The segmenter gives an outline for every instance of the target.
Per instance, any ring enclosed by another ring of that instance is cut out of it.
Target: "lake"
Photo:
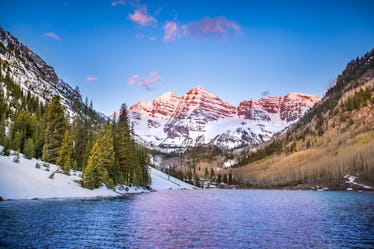
[[[351,192],[280,191],[274,190],[186,190],[184,191],[163,191],[143,194],[131,195],[124,198],[108,199],[61,199],[39,200],[17,200],[0,202],[0,248],[374,248],[374,194]]]

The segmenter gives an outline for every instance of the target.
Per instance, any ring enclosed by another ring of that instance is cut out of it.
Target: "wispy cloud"
[[[152,24],[157,23],[157,20],[153,17],[147,13],[146,8],[143,8],[136,10],[131,14],[129,14],[129,16],[130,20],[142,26],[148,26]]]
[[[262,97],[266,97],[271,93],[267,90],[264,91],[260,93]]]
[[[213,18],[207,17],[197,21],[191,22],[182,26],[183,34],[185,36],[191,36],[200,39],[205,37],[222,38],[226,38],[228,35],[240,33],[241,29],[239,25],[232,21],[228,20],[224,17],[215,17]]]
[[[60,41],[62,40],[56,33],[52,32],[46,32],[48,33],[44,33],[43,36],[47,38],[54,39],[52,40]]]
[[[180,38],[185,37],[190,37],[198,39],[208,38],[207,37],[211,38],[226,39],[233,35],[240,34],[241,30],[240,25],[232,21],[228,20],[224,17],[215,17],[213,18],[207,17],[198,21],[194,21],[183,25],[179,25],[174,21],[168,21],[164,26],[164,41],[167,42],[175,41]]]
[[[86,81],[93,82],[97,80],[97,78],[93,76],[87,76],[86,79]]]
[[[116,0],[118,1],[114,1],[110,4],[114,7],[118,5],[124,5],[127,3],[123,0]]]
[[[172,21],[168,21],[164,26],[164,41],[170,42],[171,41],[175,41],[177,39],[178,35],[178,27],[177,23]]]
[[[140,76],[141,75],[135,74],[131,75],[129,79],[128,84],[132,86],[139,86],[149,91],[152,90],[151,87],[153,85],[161,80],[161,77],[160,77],[158,72],[157,72],[154,71],[149,73],[147,78],[145,79]]]

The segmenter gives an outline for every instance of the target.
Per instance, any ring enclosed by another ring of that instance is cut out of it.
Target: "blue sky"
[[[374,1],[353,0],[329,1],[269,1],[217,0],[213,1],[195,0],[165,0],[157,1],[135,0],[117,0],[85,1],[69,0],[31,1],[1,0],[0,5],[1,10],[0,25],[52,65],[60,77],[73,86],[78,86],[84,96],[93,100],[94,107],[107,115],[118,109],[123,102],[132,105],[141,100],[151,100],[170,90],[180,96],[193,87],[199,85],[213,92],[225,101],[237,106],[240,101],[269,95],[280,96],[290,92],[303,92],[321,97],[328,86],[344,68],[348,62],[374,48]]]

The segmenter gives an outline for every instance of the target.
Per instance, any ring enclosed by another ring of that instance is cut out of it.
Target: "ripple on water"
[[[29,200],[0,202],[0,248],[374,248],[374,195],[360,193],[293,191],[245,190],[208,190],[206,191],[163,191],[132,196],[127,198],[92,200],[83,199],[47,200]]]

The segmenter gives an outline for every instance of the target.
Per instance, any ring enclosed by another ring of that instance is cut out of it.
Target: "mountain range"
[[[143,101],[129,108],[129,117],[137,140],[146,147],[160,150],[182,148],[200,145],[214,145],[224,149],[228,149],[257,144],[269,140],[274,134],[283,130],[300,119],[305,113],[319,101],[317,97],[301,93],[291,93],[281,97],[269,97],[256,100],[250,100],[242,101],[237,107],[225,102],[208,90],[198,86],[180,97],[170,91],[152,101]],[[27,92],[37,98],[44,103],[49,102],[54,95],[59,95],[70,116],[74,116],[83,106],[87,107],[88,103],[83,103],[79,88],[73,88],[58,76],[52,67],[46,63],[43,59],[9,33],[0,28],[0,60],[4,77],[7,75],[12,78],[14,82],[20,85],[22,91]],[[96,119],[102,120],[106,118],[102,114],[95,112]]]
[[[290,93],[281,97],[270,97],[253,100],[243,101],[236,107],[223,101],[213,93],[201,87],[197,86],[180,97],[170,91],[152,101],[144,101],[130,107],[129,111],[131,123],[138,140],[148,147],[160,149],[165,148],[183,148],[209,144],[225,149],[231,149],[260,143],[269,140],[274,134],[283,130],[300,119],[303,115],[319,101],[318,97],[301,93]]]

